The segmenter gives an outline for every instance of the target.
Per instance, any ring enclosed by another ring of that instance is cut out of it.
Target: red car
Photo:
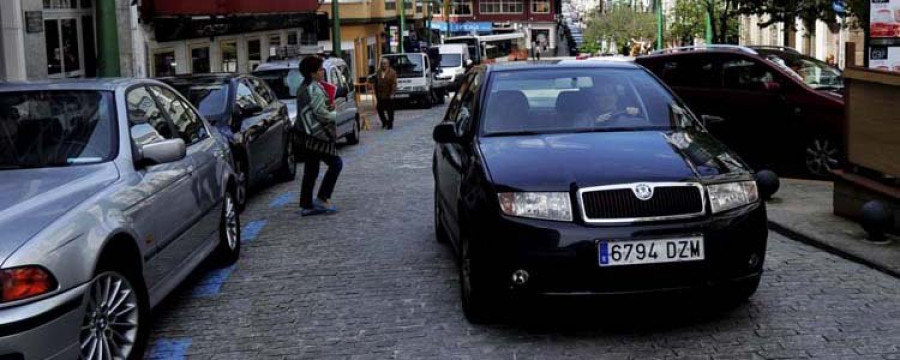
[[[680,96],[697,115],[703,117],[709,131],[757,169],[776,169],[790,174],[800,170],[818,177],[828,176],[830,170],[838,168],[844,159],[844,125],[843,76],[840,70],[821,61],[801,54],[792,49],[768,47],[711,46],[665,50],[638,58],[636,62],[651,70]]]

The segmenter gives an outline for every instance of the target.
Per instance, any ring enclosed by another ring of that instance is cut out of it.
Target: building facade
[[[132,0],[1,0],[0,8],[0,80],[11,81],[29,81],[62,78],[76,78],[104,76],[147,76],[143,49],[138,45],[141,37],[138,24],[137,7],[131,5]]]
[[[824,22],[818,20],[814,27],[807,28],[799,19],[794,25],[797,30],[787,29],[784,23],[778,23],[762,28],[758,25],[768,19],[764,16],[742,16],[741,21],[741,31],[740,44],[746,45],[784,46],[796,49],[802,53],[824,61],[830,57],[834,58],[837,64],[843,69],[846,65],[845,43],[850,42],[857,44],[855,58],[863,65],[865,36],[863,30],[836,26],[830,26]]]
[[[543,55],[551,55],[556,53],[557,43],[559,36],[559,21],[558,16],[561,4],[559,0],[452,0],[449,7],[449,12],[445,15],[441,8],[433,15],[433,28],[447,30],[448,22],[452,35],[486,34],[518,31],[526,33],[526,43],[530,52],[536,45]]]

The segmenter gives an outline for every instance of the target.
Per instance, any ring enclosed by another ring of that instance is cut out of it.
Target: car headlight
[[[713,214],[733,209],[756,202],[759,199],[756,181],[744,181],[742,182],[736,182],[712,185],[708,185],[707,188],[711,204],[711,209]]]
[[[572,209],[569,194],[562,192],[521,192],[519,193],[502,193],[498,194],[501,209],[505,214],[514,216],[559,221],[572,221]]]
[[[44,268],[37,266],[25,266],[22,267],[0,270],[0,302],[8,302],[25,299],[45,294],[56,289],[58,285],[56,279]]]

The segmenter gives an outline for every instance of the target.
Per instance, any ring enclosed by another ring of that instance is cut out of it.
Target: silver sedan
[[[234,264],[240,253],[240,222],[234,204],[234,173],[226,141],[212,129],[189,103],[168,86],[153,80],[118,80],[72,81],[0,85],[0,262],[0,358],[51,359],[140,359],[147,341],[150,310],[212,253],[220,264]]]

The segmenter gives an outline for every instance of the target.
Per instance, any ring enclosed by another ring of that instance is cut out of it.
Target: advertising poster
[[[900,38],[900,0],[871,0],[870,23],[870,32],[872,38]]]
[[[896,72],[900,73],[900,46],[886,47],[888,46],[871,46],[870,53],[869,66],[871,69]]]

